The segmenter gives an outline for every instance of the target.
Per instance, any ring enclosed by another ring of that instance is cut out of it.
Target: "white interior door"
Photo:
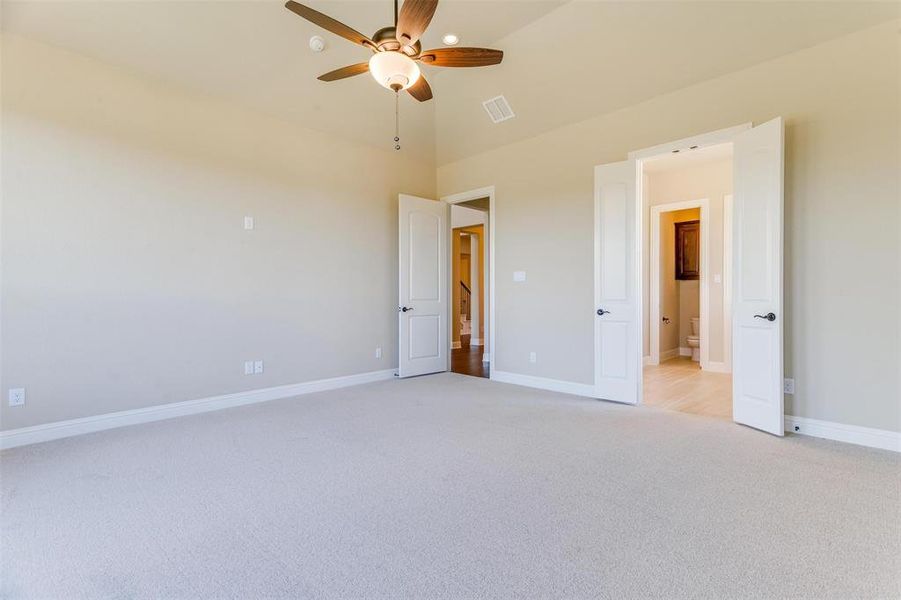
[[[597,166],[595,172],[595,389],[597,397],[614,401],[635,404],[640,396],[641,375],[640,336],[640,302],[638,272],[638,203],[636,191],[637,166],[634,160]]]
[[[782,274],[783,258],[783,123],[780,117],[737,135],[734,144],[733,266],[733,415],[735,421],[779,436],[784,435]]]
[[[401,194],[399,198],[399,360],[398,376],[407,377],[445,371],[448,367],[448,302],[446,285],[448,257],[447,242],[448,212],[446,203]]]

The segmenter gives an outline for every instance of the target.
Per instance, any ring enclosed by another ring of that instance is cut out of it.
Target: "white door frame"
[[[650,356],[649,361],[651,365],[658,365],[660,361],[660,324],[661,320],[660,307],[661,243],[660,218],[663,213],[696,208],[700,208],[701,233],[699,290],[700,296],[700,364],[702,369],[708,369],[709,361],[709,321],[710,295],[708,274],[709,270],[709,243],[710,235],[709,226],[710,220],[709,200],[705,198],[657,205],[651,207],[650,216],[649,285],[649,335],[650,343],[649,352]]]
[[[483,355],[483,362],[491,362],[490,376],[493,380],[495,369],[495,353],[497,336],[496,329],[495,271],[495,186],[489,186],[441,197],[441,201],[451,205],[487,197],[489,201],[488,220],[488,267],[487,271],[488,327],[488,344]],[[448,227],[453,227],[449,219]],[[481,293],[485,294],[484,288]]]
[[[733,226],[733,194],[726,194],[723,199],[723,237],[724,241],[723,252],[723,270],[722,279],[723,295],[723,337],[724,341],[723,354],[723,372],[732,373],[732,296]]]
[[[647,148],[634,151],[628,153],[628,159],[642,160],[692,149],[697,149],[725,143],[732,143],[737,135],[752,128],[752,123],[748,122],[740,125],[670,142]],[[637,183],[641,184],[640,178]]]

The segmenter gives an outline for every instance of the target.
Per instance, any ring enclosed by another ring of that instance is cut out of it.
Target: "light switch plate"
[[[535,352],[531,352],[529,356],[529,362],[532,363],[536,363],[537,361],[537,355]]]
[[[722,278],[721,274],[715,274],[714,277],[714,283],[719,284],[723,283],[722,282]]]
[[[25,404],[25,388],[14,388],[9,390],[9,394],[8,403],[10,407],[17,406],[21,406]]]
[[[244,219],[244,229],[247,230],[253,230],[254,228],[254,218],[251,216],[245,216]]]
[[[526,281],[526,272],[524,271],[514,271],[513,274],[513,281],[516,282],[522,282]]]
[[[253,361],[245,361],[244,366],[244,374],[246,375],[250,375],[254,373],[254,365]]]
[[[263,373],[263,361],[255,361],[253,366],[253,370],[254,374],[259,374]]]

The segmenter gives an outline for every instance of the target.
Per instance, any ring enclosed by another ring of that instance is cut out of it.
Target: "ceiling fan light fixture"
[[[395,51],[386,51],[373,54],[369,61],[369,70],[375,80],[384,87],[396,91],[405,90],[415,84],[420,76],[420,69],[414,61],[403,53]]]
[[[342,80],[369,71],[380,85],[397,93],[404,90],[417,101],[424,102],[433,99],[433,92],[424,74],[420,72],[421,62],[431,67],[452,68],[482,67],[500,64],[503,59],[503,51],[494,49],[473,47],[451,47],[459,43],[459,37],[453,33],[447,33],[442,37],[446,47],[422,50],[422,39],[436,11],[440,0],[403,0],[402,5],[399,0],[394,0],[394,25],[380,28],[370,37],[329,16],[293,0],[287,0],[285,5],[288,10],[311,23],[374,53],[368,61],[345,66],[320,75],[317,79],[326,82]],[[324,49],[324,40],[313,40],[311,46],[314,51]]]

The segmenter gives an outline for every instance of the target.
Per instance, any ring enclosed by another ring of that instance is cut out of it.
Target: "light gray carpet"
[[[386,382],[105,432],[7,451],[2,456],[2,597],[9,598],[867,598],[901,596],[901,461],[897,454],[808,438],[777,438],[723,421],[644,408],[627,407],[449,374]]]

